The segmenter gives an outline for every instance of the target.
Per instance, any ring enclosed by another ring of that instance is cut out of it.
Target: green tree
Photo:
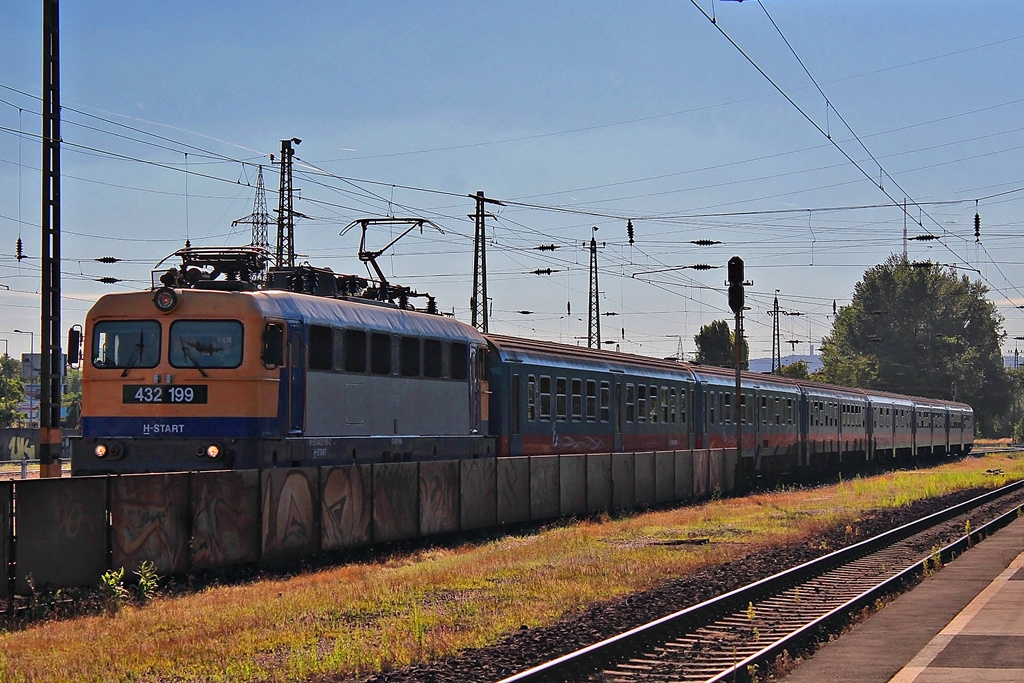
[[[979,431],[988,435],[1007,410],[1012,386],[1003,364],[1000,347],[1002,318],[986,296],[988,288],[937,264],[917,265],[895,255],[867,272],[855,288],[851,305],[841,308],[834,322],[832,333],[822,341],[822,356],[825,380],[841,385],[877,389],[912,395],[964,401],[975,409]]]
[[[0,428],[7,428],[15,426],[20,422],[22,416],[17,409],[18,404],[24,399],[24,386],[20,376],[21,370],[21,362],[5,354],[0,357]]]
[[[70,429],[77,429],[80,425],[82,392],[81,369],[69,368],[64,380],[64,393],[62,399],[62,405],[67,408],[67,416],[63,426]]]
[[[700,331],[694,338],[697,349],[696,360],[699,363],[721,367],[734,368],[735,353],[734,349],[735,337],[730,331],[728,323],[722,319],[702,326]],[[748,365],[749,348],[745,337],[742,346],[742,369],[747,369]]]
[[[799,360],[791,364],[782,366],[779,370],[779,374],[782,376],[802,380],[810,380],[810,375],[809,368],[806,362],[802,360]]]

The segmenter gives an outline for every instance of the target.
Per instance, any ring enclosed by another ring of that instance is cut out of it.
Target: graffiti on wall
[[[322,507],[322,544],[324,549],[334,549],[369,544],[371,539],[372,494],[370,488],[370,465],[354,465],[325,469],[323,476]]]
[[[17,492],[16,589],[20,595],[30,594],[29,577],[36,588],[57,587],[95,586],[108,566],[107,553],[107,481],[99,476],[76,479],[43,479],[19,481],[14,485]]]
[[[112,566],[125,568],[126,573],[131,574],[145,561],[153,562],[157,572],[163,575],[180,573],[188,570],[188,494],[189,488],[188,473],[168,474],[131,475],[115,478],[111,483],[110,513],[111,517]]]
[[[315,514],[319,508],[318,493],[318,468],[303,468],[288,470],[276,470],[264,472],[263,525],[263,552],[265,557],[286,555],[296,557],[317,551],[319,539]]]
[[[258,483],[259,472],[255,470],[242,470],[223,472],[202,472],[193,474],[192,505],[192,563],[196,569],[206,569],[258,561],[259,557],[259,540],[258,522],[259,518]]]
[[[38,430],[5,429],[0,431],[0,460],[19,460],[26,458],[32,460],[37,458]]]

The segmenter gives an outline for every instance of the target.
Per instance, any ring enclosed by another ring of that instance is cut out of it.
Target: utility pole
[[[476,212],[467,216],[475,221],[474,254],[473,291],[470,301],[472,326],[485,334],[488,330],[488,307],[486,261],[486,233],[485,218],[495,216],[484,211],[485,203],[490,203],[503,206],[500,201],[486,198],[483,191],[479,191],[474,195],[469,195],[476,200]]]
[[[279,195],[279,205],[277,221],[277,239],[275,263],[276,268],[293,268],[295,264],[294,237],[293,190],[292,179],[292,159],[294,155],[293,142],[296,146],[302,142],[297,138],[281,140],[281,161]]]
[[[39,438],[40,477],[61,477],[60,459],[62,440],[60,421],[62,369],[60,343],[60,266],[61,260],[60,237],[60,141],[59,17],[58,0],[43,0],[43,46],[42,217],[41,348]]]
[[[251,224],[252,228],[251,246],[267,251],[269,247],[268,227],[269,223],[269,214],[267,209],[265,188],[262,170],[262,165],[259,165],[258,172],[254,208],[250,215],[233,221],[231,225],[235,226],[241,224]],[[266,263],[264,260],[262,270],[255,276],[258,285],[263,285],[266,279]]]
[[[595,225],[592,229],[592,238],[590,242],[590,277],[588,323],[588,348],[601,348],[599,299],[597,255],[597,246],[595,234],[598,229]]]

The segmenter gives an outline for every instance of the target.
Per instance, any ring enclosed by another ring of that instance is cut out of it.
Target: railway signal
[[[740,257],[734,256],[728,262],[728,300],[730,308],[735,314],[734,357],[735,379],[734,415],[736,434],[737,462],[742,453],[742,412],[744,408],[741,390],[741,373],[743,341],[742,336],[742,313],[744,306],[744,262]]]

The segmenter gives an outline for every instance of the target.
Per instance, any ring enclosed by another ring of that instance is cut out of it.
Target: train
[[[180,268],[155,272],[150,290],[104,295],[88,312],[83,330],[69,340],[70,357],[82,363],[81,436],[71,441],[72,475],[266,468],[573,453],[632,452],[736,447],[740,433],[739,475],[750,479],[787,477],[914,456],[966,454],[973,447],[974,415],[968,404],[742,372],[738,401],[734,371],[718,367],[488,333],[427,307],[420,311],[382,287],[368,288],[365,280],[309,266],[271,269],[263,286],[253,281],[259,266],[252,250],[185,250]]]

